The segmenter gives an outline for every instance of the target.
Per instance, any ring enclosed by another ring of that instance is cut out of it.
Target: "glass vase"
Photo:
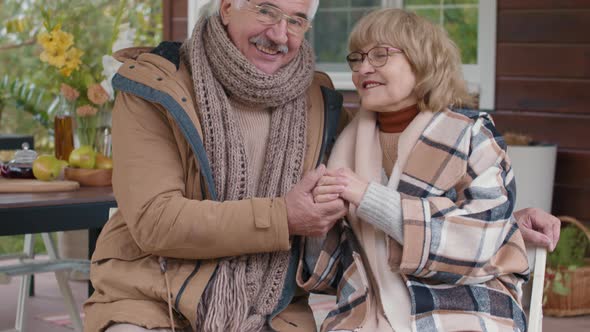
[[[107,157],[111,158],[111,148],[112,138],[111,134],[112,116],[112,103],[106,103],[101,106],[97,114],[98,122],[98,127],[96,132],[95,145],[96,151]]]
[[[79,125],[76,130],[77,137],[79,145],[80,146],[88,145],[93,147],[94,148],[95,146],[96,136],[98,128],[95,126],[81,126]]]
[[[105,156],[110,158],[112,154],[112,143],[111,126],[103,126],[98,129],[96,133],[95,144],[96,151],[101,154]]]

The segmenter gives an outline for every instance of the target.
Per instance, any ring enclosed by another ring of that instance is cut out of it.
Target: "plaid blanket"
[[[397,189],[402,195],[402,211],[404,227],[404,244],[402,249],[391,237],[387,239],[390,254],[379,268],[390,268],[392,273],[401,273],[411,300],[411,326],[414,331],[451,331],[456,330],[496,331],[526,331],[526,319],[520,305],[521,285],[528,280],[529,271],[524,243],[512,214],[515,197],[515,183],[504,141],[495,128],[489,114],[480,112],[448,110],[433,114],[411,148],[400,175]],[[299,265],[297,279],[299,285],[310,292],[337,294],[337,307],[329,313],[322,326],[322,331],[347,331],[360,330],[367,321],[367,316],[375,314],[374,304],[379,302],[380,286],[374,278],[355,230],[354,221],[341,223],[329,233],[313,270],[308,269],[302,259]],[[356,129],[367,115],[360,114],[343,133],[333,150],[337,153],[339,144],[351,147],[355,150],[368,147],[355,145],[351,140],[358,140]],[[355,160],[351,168],[356,171],[359,162],[371,162]],[[357,219],[353,214],[349,219]]]

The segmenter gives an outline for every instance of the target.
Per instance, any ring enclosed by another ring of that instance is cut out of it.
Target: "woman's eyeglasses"
[[[347,55],[346,59],[350,67],[353,72],[358,72],[362,64],[366,58],[373,67],[380,67],[384,66],[387,62],[389,57],[390,56],[396,53],[403,53],[403,50],[392,47],[378,46],[371,49],[367,52],[362,52],[356,51],[351,53]]]

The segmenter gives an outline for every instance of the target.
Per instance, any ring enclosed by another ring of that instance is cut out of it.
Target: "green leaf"
[[[555,275],[555,282],[560,282],[563,278],[562,279],[563,275],[561,272],[557,272]]]
[[[35,84],[24,81],[20,81],[16,79],[12,81],[6,76],[4,76],[0,85],[0,90],[3,103],[11,103],[17,110],[24,111],[31,114],[34,118],[45,127],[50,127],[50,119],[46,111],[49,103],[53,99],[44,89],[38,88]]]
[[[575,226],[573,225],[569,225],[562,229],[560,239],[554,251],[548,254],[547,259],[548,266],[558,267],[556,266],[566,266],[568,267],[575,266],[579,267],[584,265],[584,258],[590,245],[590,243],[584,233]]]
[[[553,284],[553,286],[552,291],[557,294],[560,295],[565,296],[569,295],[570,291],[570,289],[563,285],[561,282],[555,281]]]

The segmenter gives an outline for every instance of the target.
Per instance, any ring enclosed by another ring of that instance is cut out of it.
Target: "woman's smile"
[[[376,81],[372,80],[362,81],[362,87],[365,89],[369,89],[384,85],[383,83]]]

